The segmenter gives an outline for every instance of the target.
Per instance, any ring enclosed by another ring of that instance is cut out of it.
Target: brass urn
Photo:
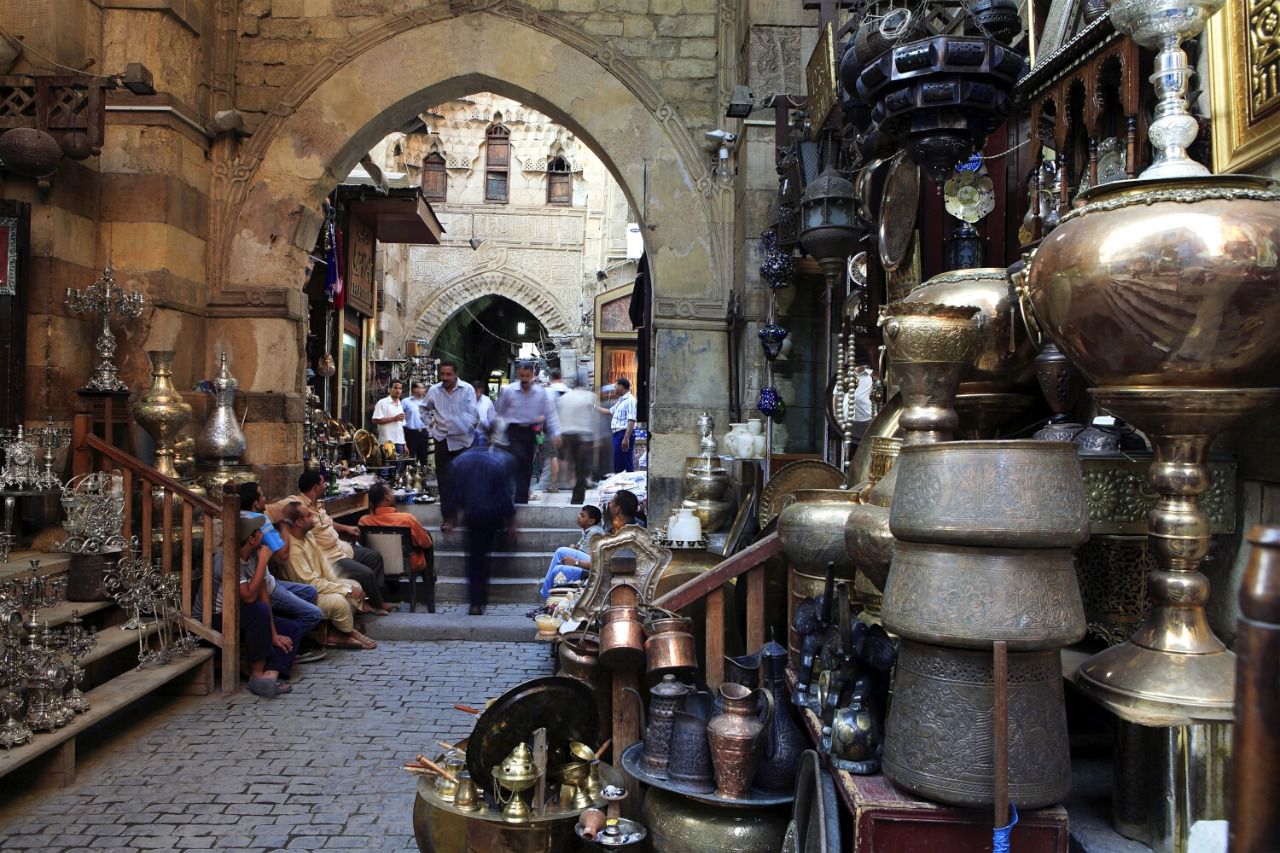
[[[171,366],[175,355],[174,351],[146,351],[152,365],[152,384],[131,409],[135,420],[155,441],[155,468],[162,474],[174,479],[179,478],[174,463],[174,441],[177,434],[191,419],[192,408],[175,389],[172,383]]]

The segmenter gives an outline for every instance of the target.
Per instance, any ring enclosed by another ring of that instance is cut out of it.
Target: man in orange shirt
[[[359,527],[380,526],[409,527],[411,531],[411,537],[415,547],[411,559],[411,569],[415,572],[425,571],[427,567],[427,552],[434,546],[431,536],[416,518],[411,513],[396,511],[392,489],[385,483],[377,482],[368,490],[370,512],[359,519]]]

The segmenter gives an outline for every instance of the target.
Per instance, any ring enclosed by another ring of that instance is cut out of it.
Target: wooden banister
[[[222,640],[222,691],[224,695],[230,695],[238,691],[240,682],[239,665],[240,652],[239,645],[239,569],[237,531],[239,516],[239,497],[235,486],[229,483],[224,485],[221,513],[222,519],[222,569],[223,608],[221,628]],[[206,531],[207,538],[212,532]]]
[[[772,533],[747,548],[723,561],[710,570],[667,593],[654,602],[656,606],[673,611],[678,611],[705,597],[708,593],[754,568],[761,565],[770,558],[781,552],[781,543],[777,533]]]
[[[193,492],[181,483],[159,472],[122,450],[111,445],[91,434],[85,434],[81,446],[75,448],[77,452],[97,451],[131,473],[153,484],[164,488],[168,494],[176,494],[196,508],[217,515],[221,515],[222,509],[212,501]]]

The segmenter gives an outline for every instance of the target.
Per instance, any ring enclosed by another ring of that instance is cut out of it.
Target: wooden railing
[[[239,512],[239,495],[232,486],[226,486],[216,502],[199,494],[91,433],[92,416],[78,413],[73,424],[73,473],[77,474],[118,469],[123,479],[124,511],[122,534],[127,540],[136,535],[139,542],[139,557],[150,563],[156,539],[154,502],[160,504],[159,561],[162,573],[171,574],[176,550],[181,578],[181,605],[183,618],[189,630],[221,649],[223,694],[235,693],[239,685],[239,588],[236,531]],[[219,630],[213,627],[214,584],[220,582],[225,605]],[[222,577],[214,577],[215,530],[221,527]],[[197,583],[202,604],[200,619],[192,618],[192,603]],[[195,539],[195,521],[199,516],[202,535],[198,566]],[[136,483],[139,491],[139,518],[135,520],[133,501]],[[175,524],[175,512],[180,512],[180,522]]]

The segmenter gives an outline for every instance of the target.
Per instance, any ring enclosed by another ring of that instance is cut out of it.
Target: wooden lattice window
[[[557,156],[549,162],[547,170],[547,204],[553,204],[568,205],[572,203],[572,174],[568,163],[563,156]]]
[[[508,129],[500,124],[495,124],[486,131],[486,167],[485,200],[495,202],[507,202],[509,194],[510,135]]]
[[[423,161],[421,183],[423,195],[427,200],[443,202],[447,200],[447,180],[446,163],[444,157],[437,152],[432,152],[425,157]]]

